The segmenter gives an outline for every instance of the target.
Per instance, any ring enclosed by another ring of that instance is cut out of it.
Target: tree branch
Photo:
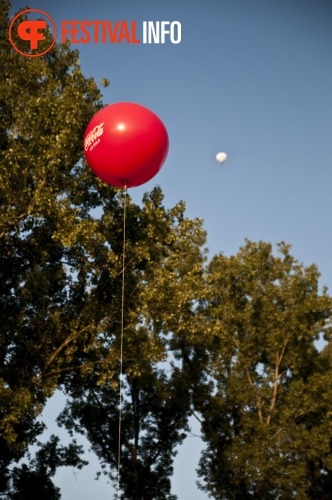
[[[271,420],[272,413],[274,410],[276,405],[278,389],[279,379],[280,381],[281,376],[279,373],[279,368],[283,359],[285,352],[287,346],[289,341],[289,334],[287,334],[285,340],[284,338],[283,346],[279,355],[279,353],[276,354],[276,362],[274,375],[273,382],[273,392],[269,409],[269,414],[266,421],[267,425],[269,425]]]
[[[249,368],[247,364],[244,359],[244,357],[241,351],[240,347],[240,343],[238,339],[234,337],[233,336],[233,341],[239,352],[242,357],[244,363],[247,379],[251,387],[255,388],[252,378],[250,374]],[[261,402],[255,390],[256,407],[260,423],[263,424],[264,422],[262,411]]]
[[[271,420],[271,416],[276,404],[278,387],[279,379],[279,366],[282,355],[280,358],[277,353],[276,358],[276,363],[274,376],[273,391],[271,402],[269,409],[269,414],[266,421],[267,425],[269,425]]]
[[[259,400],[258,396],[255,391],[256,404],[259,420],[262,425],[264,421],[262,411],[260,398]],[[246,373],[249,384],[251,387],[255,387],[253,382],[247,365],[245,364]]]
[[[69,344],[76,338],[85,331],[89,329],[94,323],[90,323],[90,324],[83,328],[79,331],[71,334],[67,336],[67,337],[61,344],[53,353],[49,358],[44,368],[39,376],[35,378],[35,383],[39,383],[42,379],[49,375],[45,374],[49,368],[54,362],[64,349]]]
[[[36,202],[36,196],[42,189],[45,184],[46,180],[46,178],[44,178],[36,190],[34,194],[33,198],[28,206],[26,211],[16,217],[16,219],[10,222],[5,223],[6,227],[0,234],[0,239],[4,237],[8,231],[8,230],[14,226],[21,220],[29,216],[32,212]]]

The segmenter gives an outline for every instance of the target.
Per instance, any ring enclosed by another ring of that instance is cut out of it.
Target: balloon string
[[[123,214],[123,241],[122,264],[122,287],[121,310],[121,324],[120,347],[120,368],[119,391],[119,412],[118,435],[118,460],[117,469],[118,467],[117,476],[117,494],[119,500],[120,498],[120,477],[121,455],[121,436],[122,414],[122,387],[123,365],[123,348],[124,326],[124,310],[125,288],[125,260],[126,238],[126,216],[127,194],[127,187],[125,184],[124,189]]]

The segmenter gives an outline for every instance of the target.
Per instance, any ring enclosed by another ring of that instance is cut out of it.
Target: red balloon
[[[169,144],[167,131],[161,120],[151,111],[145,107],[134,103],[122,102],[107,106],[95,114],[87,127],[84,137],[84,150],[86,159],[93,172],[104,181],[111,185],[121,187],[131,187],[138,186],[146,182],[156,175],[161,168],[166,158]]]

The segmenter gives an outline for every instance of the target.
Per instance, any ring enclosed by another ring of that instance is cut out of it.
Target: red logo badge
[[[52,17],[42,10],[34,9],[28,9],[21,12],[15,16],[10,25],[8,34],[11,43],[14,49],[21,54],[28,57],[38,57],[45,54],[54,46],[56,39],[56,25]],[[50,21],[53,28],[53,39],[45,49],[45,43],[41,49],[38,53],[40,42],[45,41],[45,32],[47,29],[47,21]],[[21,16],[30,14],[28,13],[40,13],[45,19],[34,20],[24,19],[18,24],[16,23]],[[12,36],[16,34],[23,42],[28,42],[24,51],[21,46],[19,49]]]

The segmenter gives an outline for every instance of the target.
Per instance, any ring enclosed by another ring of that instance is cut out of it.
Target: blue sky
[[[83,73],[96,79],[109,78],[112,84],[104,91],[105,104],[120,101],[130,101],[145,105],[159,115],[168,129],[170,144],[168,159],[159,174],[145,185],[128,191],[138,204],[144,192],[159,184],[164,192],[166,205],[170,207],[181,199],[187,203],[187,216],[202,218],[207,231],[210,256],[221,251],[227,255],[235,253],[245,238],[268,241],[274,244],[282,240],[293,245],[293,254],[307,265],[316,262],[322,274],[321,283],[332,289],[331,189],[332,185],[332,3],[324,0],[206,0],[196,1],[114,0],[64,1],[34,0],[29,7],[44,10],[52,16],[59,27],[62,20],[135,20],[139,29],[144,21],[181,21],[182,39],[180,44],[149,45],[137,44],[78,44]],[[188,473],[197,465],[201,446],[198,438],[190,437],[182,448],[176,461],[174,489],[180,500],[199,500],[207,497],[195,488],[195,472]],[[111,498],[110,487],[93,481],[94,471],[89,468],[76,475],[71,470],[63,471],[56,477],[65,500],[89,500],[94,496],[100,500]],[[226,151],[229,159],[222,165],[216,163],[215,156],[218,151]],[[59,398],[50,403],[49,414],[61,403]],[[26,3],[13,1],[14,11]]]

